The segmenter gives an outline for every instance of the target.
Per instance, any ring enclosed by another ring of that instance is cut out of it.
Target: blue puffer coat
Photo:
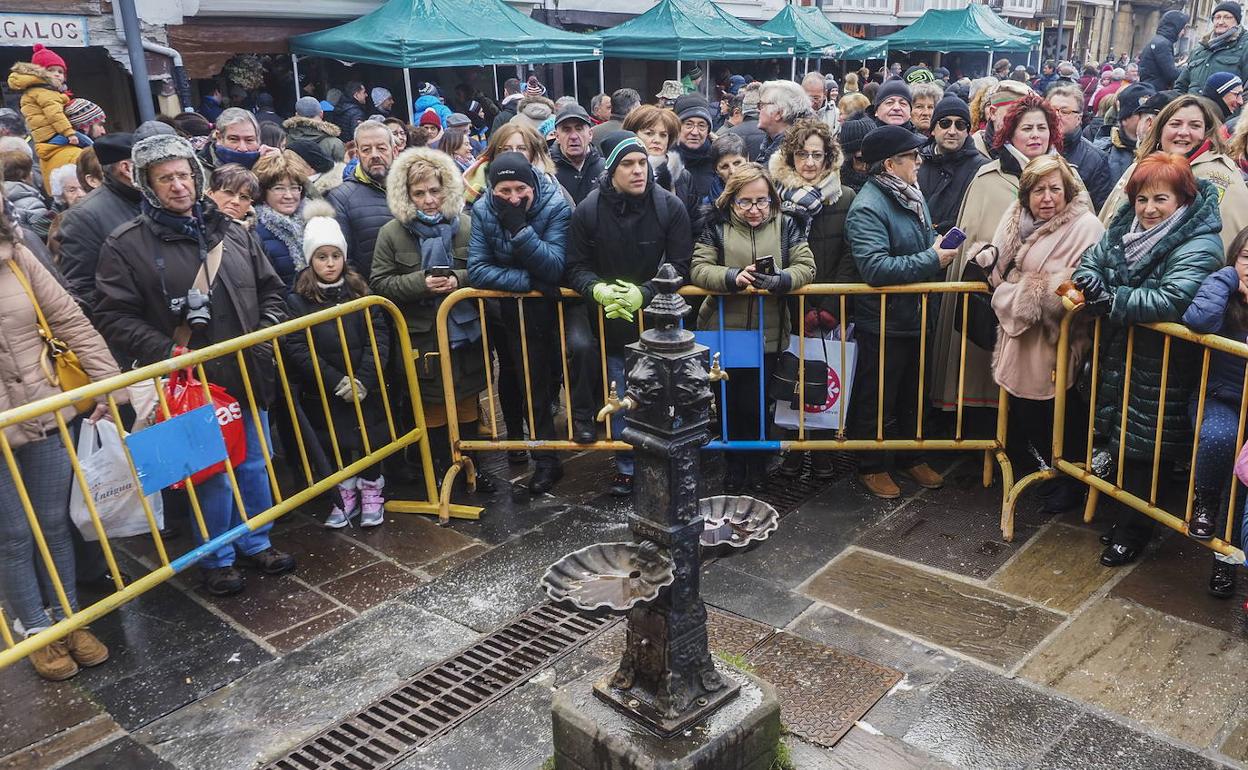
[[[292,289],[298,269],[294,257],[290,252],[287,245],[258,218],[255,225],[255,233],[271,263],[274,269],[282,279],[288,291]]]
[[[513,237],[502,226],[498,218],[495,195],[489,189],[473,206],[472,225],[468,259],[468,277],[472,287],[525,293],[538,288],[535,283],[551,287],[558,285],[565,268],[567,240],[572,211],[558,184],[546,174],[538,174],[534,201],[527,212],[527,225]]]
[[[1201,286],[1191,304],[1183,315],[1182,322],[1195,332],[1216,334],[1240,342],[1248,341],[1246,330],[1234,324],[1226,311],[1232,303],[1243,303],[1238,294],[1240,281],[1235,268],[1227,266],[1209,275]],[[1206,389],[1209,396],[1232,405],[1238,409],[1243,391],[1245,359],[1215,350],[1211,352],[1209,377]]]

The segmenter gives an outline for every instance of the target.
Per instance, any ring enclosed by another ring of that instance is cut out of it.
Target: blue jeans
[[[626,362],[623,353],[615,354],[607,353],[606,360],[608,383],[613,382],[617,383],[618,393],[622,398],[627,388],[627,381]],[[635,459],[632,451],[614,453],[618,474],[633,476],[635,468]],[[612,438],[619,438],[625,424],[625,420],[628,410],[626,409],[611,415]]]
[[[75,131],[75,133],[79,141],[79,147],[84,149],[93,145],[93,141],[85,133]],[[67,137],[57,134],[46,143],[59,146],[64,146],[69,144]]]
[[[28,443],[15,450],[15,458],[60,581],[72,609],[77,609],[75,559],[68,508],[72,470],[68,454],[58,435]],[[6,467],[0,465],[0,587],[9,606],[29,634],[48,627],[54,622],[45,608],[43,596],[57,597],[38,551],[14,482]],[[52,599],[53,615],[59,620],[63,615],[59,601]]]
[[[247,455],[245,461],[233,469],[248,518],[267,511],[273,504],[271,490],[259,439],[248,408],[244,406],[243,424],[246,437]],[[229,474],[223,472],[195,486],[209,535],[216,537],[241,524],[242,520],[230,484]],[[271,548],[268,534],[273,524],[267,524],[204,556],[199,563],[204,569],[230,566],[234,563],[236,551],[249,556]],[[260,420],[264,427],[266,443],[270,446],[267,411],[259,410]],[[203,541],[197,522],[193,521],[191,528],[197,545],[202,545]]]

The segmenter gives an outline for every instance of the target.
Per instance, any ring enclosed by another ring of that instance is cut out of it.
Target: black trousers
[[[1154,528],[1153,519],[1123,504],[1113,501],[1112,506],[1115,510],[1113,543],[1135,549],[1143,548],[1151,538]],[[1123,488],[1130,493],[1145,500],[1149,498],[1152,476],[1152,460],[1124,458],[1123,467]],[[1163,456],[1160,461],[1158,471],[1159,485],[1163,485],[1173,474],[1174,462]]]
[[[557,395],[562,373],[556,303],[545,299],[524,299],[523,341],[518,300],[506,299],[501,301],[501,310],[507,347],[522,386],[524,381],[526,346],[533,420],[530,427],[530,439],[557,440],[553,417],[553,401]],[[540,450],[530,453],[538,467],[558,467],[561,463],[557,452]],[[528,402],[522,399],[521,404],[527,417]]]
[[[509,341],[509,326],[504,322],[501,303],[509,302],[514,304],[514,300],[499,300],[491,299],[486,301],[486,323],[491,349],[498,354],[497,377],[497,390],[507,437],[515,440],[524,439],[525,403],[522,382],[522,368],[518,357],[513,357]]]
[[[884,341],[885,358],[883,372],[879,368],[880,335],[859,331],[857,335],[858,355],[848,419],[848,436],[853,439],[876,439],[878,410],[882,408],[885,425],[885,438],[913,438],[917,435],[920,341],[918,337],[885,336]],[[869,474],[887,471],[889,467],[889,452],[870,451],[862,453],[859,465],[859,474]],[[908,469],[924,462],[923,453],[916,451],[893,452],[892,465],[897,469]],[[881,375],[883,379],[883,399],[881,405],[879,391]]]
[[[1038,469],[1037,454],[1048,463],[1052,463],[1051,453],[1054,424],[1054,400],[1031,400],[1010,395],[1006,451],[1017,479]],[[1065,423],[1064,454],[1067,458],[1077,461],[1086,455],[1087,426],[1089,417],[1087,405],[1075,388],[1071,387],[1067,393],[1065,409]]]
[[[597,314],[577,301],[564,304],[564,313],[566,340],[572,408],[572,418],[579,422],[594,422],[598,408],[602,401],[600,388],[602,367],[596,323],[592,320]],[[622,398],[628,386],[628,382],[617,382],[618,393]],[[608,352],[623,355],[622,349]]]

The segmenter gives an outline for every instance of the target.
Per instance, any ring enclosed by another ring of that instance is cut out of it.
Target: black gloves
[[[779,293],[785,291],[784,284],[784,277],[782,273],[770,274],[755,272],[752,278],[754,288],[767,291],[773,293]]]
[[[513,204],[501,199],[496,199],[498,206],[498,216],[500,224],[513,236],[519,233],[527,224],[526,211],[524,202]]]
[[[1085,303],[1085,311],[1094,316],[1104,316],[1109,314],[1113,305],[1113,295],[1109,293],[1100,278],[1094,275],[1082,274],[1074,282],[1083,294]]]

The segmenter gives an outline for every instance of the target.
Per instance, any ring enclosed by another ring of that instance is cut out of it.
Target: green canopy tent
[[[601,79],[602,41],[596,36],[579,34],[549,27],[517,11],[502,0],[390,0],[375,11],[334,28],[290,38],[296,85],[298,90],[298,56],[304,55],[404,69],[408,111],[413,110],[410,69],[483,65],[574,62],[597,59]]]
[[[680,79],[680,62],[686,60],[738,60],[794,56],[795,41],[792,35],[780,35],[757,28],[728,14],[709,0],[661,0],[653,8],[626,22],[598,33],[606,56],[631,59],[672,60],[676,62],[676,79]]]
[[[876,41],[866,41],[851,37],[836,26],[816,7],[786,5],[777,15],[759,28],[795,39],[795,57],[811,58],[864,59],[885,57],[886,45]]]
[[[993,55],[997,52],[1029,52],[1040,45],[1040,33],[1027,31],[1008,24],[983,5],[973,4],[958,10],[928,10],[910,26],[880,39],[891,50],[912,51],[965,52],[988,52],[990,70]]]

